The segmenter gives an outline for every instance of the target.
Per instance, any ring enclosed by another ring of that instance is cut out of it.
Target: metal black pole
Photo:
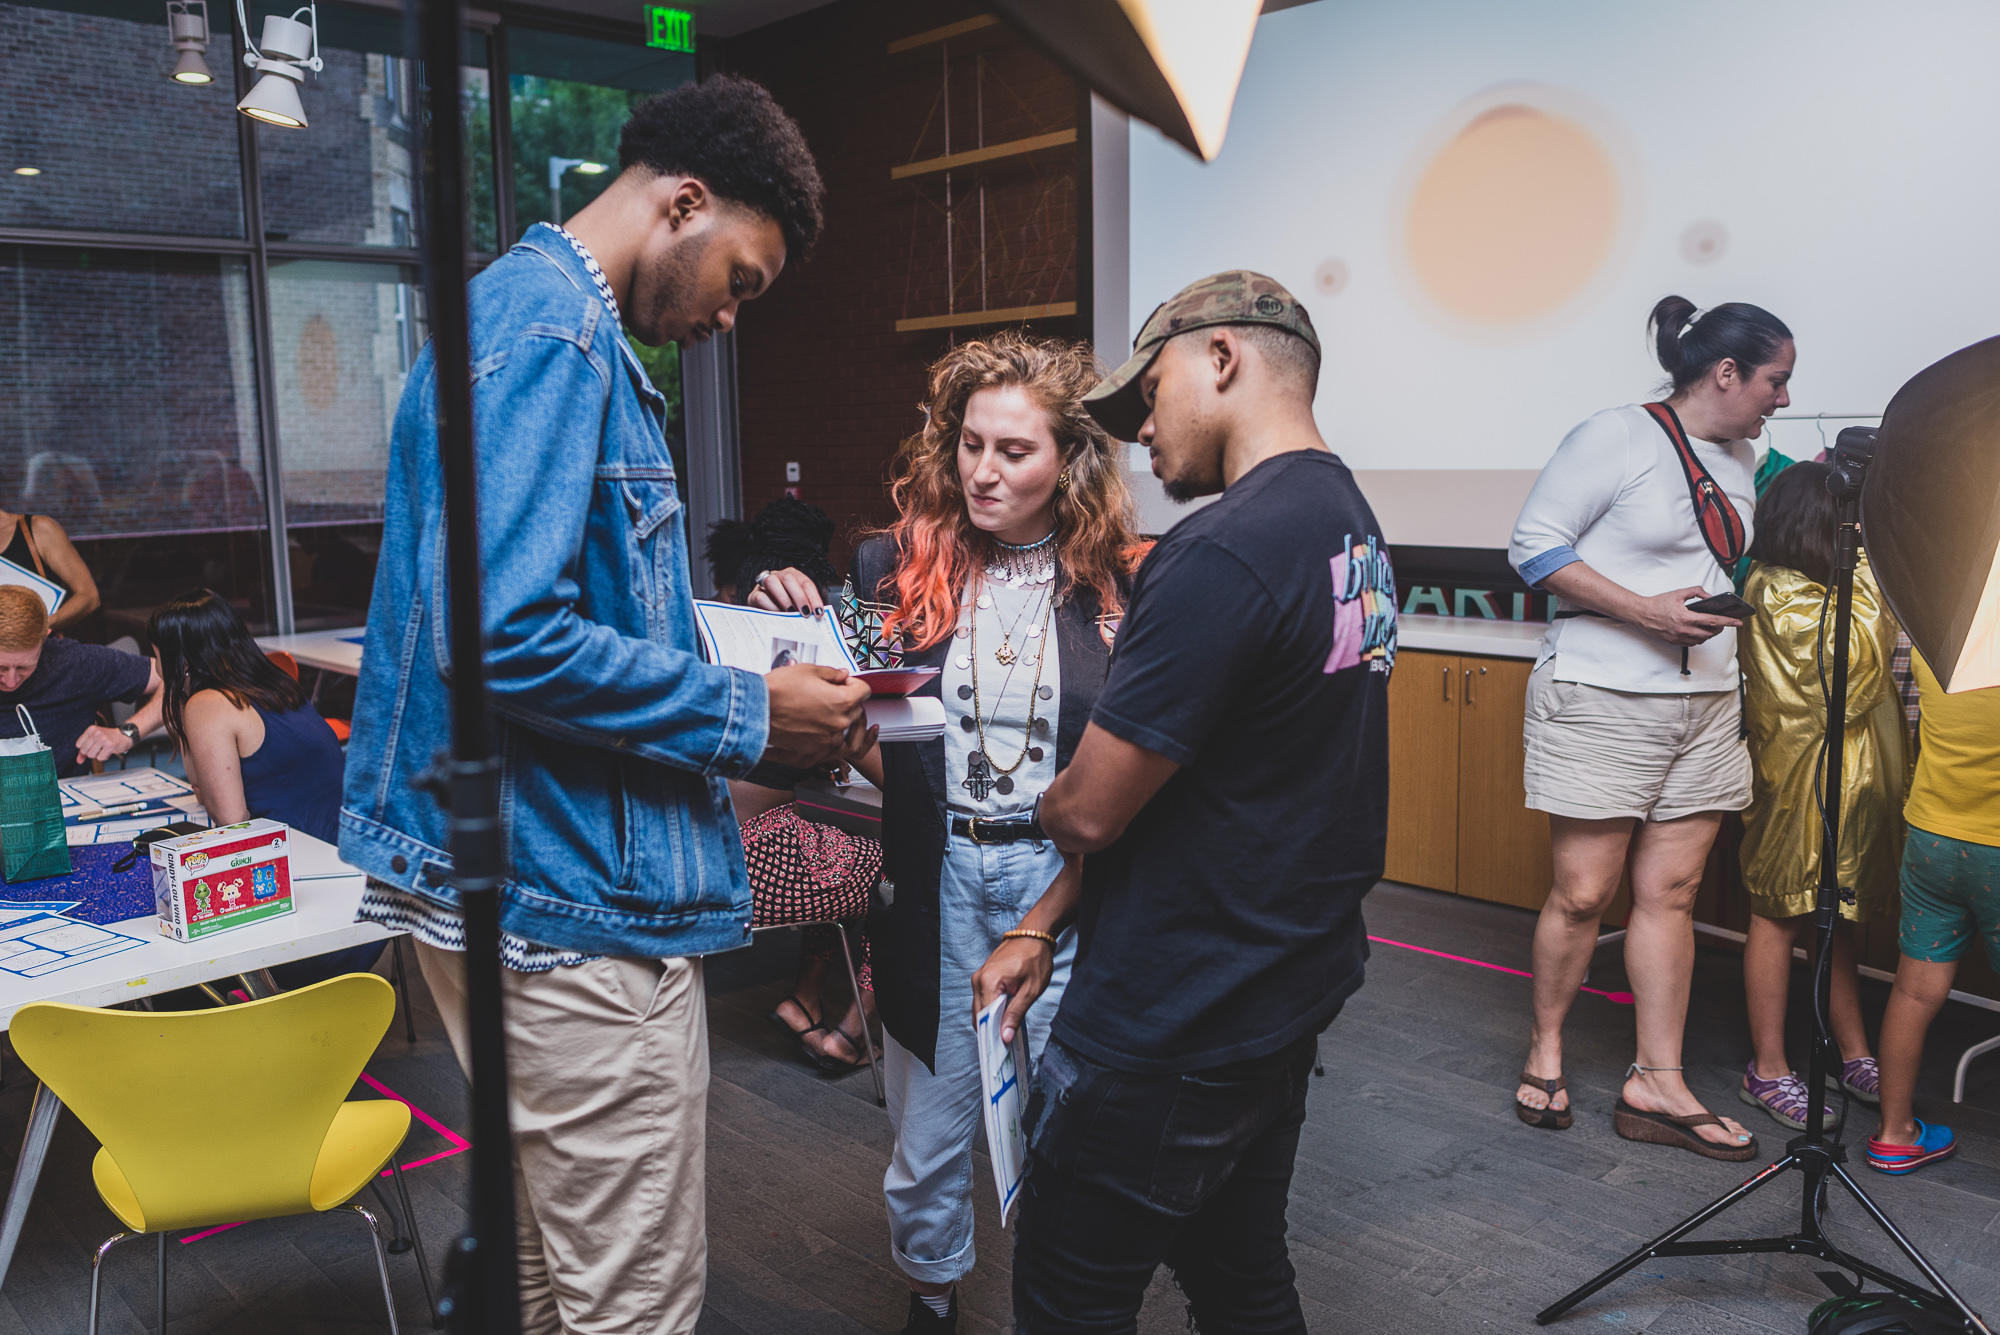
[[[517,1335],[519,1323],[512,1164],[501,990],[498,890],[505,873],[505,852],[498,821],[498,772],[484,676],[476,472],[470,383],[461,55],[463,0],[417,0],[411,12],[426,95],[423,219],[426,294],[435,361],[439,449],[445,498],[450,650],[454,701],[450,757],[432,778],[450,813],[454,881],[464,919],[472,1102],[471,1227],[450,1252],[443,1315],[448,1328],[464,1335]]]
[[[1817,1257],[1933,1310],[1955,1314],[1965,1332],[1992,1335],[1990,1328],[1874,1203],[1844,1167],[1845,1147],[1828,1136],[1825,1114],[1828,1053],[1833,1041],[1828,1031],[1832,942],[1840,901],[1838,848],[1852,614],[1852,590],[1861,542],[1859,521],[1862,478],[1873,456],[1875,431],[1848,427],[1838,436],[1828,486],[1837,506],[1836,552],[1830,587],[1834,634],[1822,765],[1824,818],[1814,924],[1814,1024],[1807,1079],[1808,1114],[1804,1134],[1788,1143],[1786,1156],[1537,1313],[1535,1322],[1546,1325],[1647,1260],[1658,1257],[1782,1253]],[[1786,1235],[1687,1242],[1682,1239],[1792,1168],[1803,1174],[1798,1231]],[[1839,1180],[1872,1220],[1923,1275],[1928,1288],[1851,1255],[1831,1243],[1820,1221],[1830,1180]]]

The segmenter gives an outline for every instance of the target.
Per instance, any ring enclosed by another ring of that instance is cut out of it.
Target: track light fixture
[[[205,59],[210,34],[205,0],[167,0],[166,8],[172,49],[177,52],[176,62],[170,76],[175,82],[191,86],[205,86],[215,81]]]
[[[318,51],[316,6],[310,4],[295,11],[290,17],[266,15],[261,46],[248,42],[249,25],[242,0],[237,0],[237,11],[248,49],[243,60],[261,76],[237,106],[240,112],[262,122],[286,128],[305,128],[308,123],[298,90],[308,69],[318,74],[324,67]],[[298,15],[307,14],[307,22],[298,22]]]

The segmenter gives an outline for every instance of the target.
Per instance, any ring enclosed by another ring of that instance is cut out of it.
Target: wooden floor
[[[1739,1168],[1615,1138],[1608,1113],[1631,1042],[1631,1009],[1591,995],[1579,997],[1569,1037],[1578,1122],[1569,1133],[1534,1132],[1516,1121],[1508,1103],[1523,1051],[1529,983],[1516,975],[1390,945],[1376,946],[1366,986],[1324,1038],[1327,1079],[1315,1083],[1293,1191],[1290,1237],[1309,1326],[1315,1333],[1531,1331],[1533,1311],[1746,1176]],[[891,1138],[866,1074],[826,1080],[794,1060],[763,1014],[787,989],[792,945],[781,933],[711,964],[710,1273],[704,1335],[811,1335],[900,1329],[906,1297],[890,1262],[879,1185]],[[371,1251],[361,1222],[349,1215],[254,1225],[169,1249],[172,1331],[342,1333],[386,1329]],[[1958,1159],[1901,1180],[1855,1168],[1862,1184],[1977,1307],[2000,1316],[2000,1055],[1975,1066],[1965,1107],[1949,1104],[1950,1066],[1963,1045],[2000,1031],[2000,1015],[1951,1005],[1934,1032],[1919,1109],[1959,1130]],[[1825,1291],[1804,1259],[1752,1257],[1649,1262],[1554,1328],[1675,1334],[1797,1331]],[[90,1137],[65,1118],[0,1303],[0,1335],[84,1330],[91,1247],[116,1227],[89,1185]],[[1373,935],[1515,969],[1528,966],[1528,913],[1387,885],[1368,900]],[[1696,1091],[1756,1130],[1767,1153],[1780,1152],[1786,1132],[1733,1097],[1746,1050],[1737,957],[1704,947],[1698,961],[1686,1064]],[[419,983],[415,1047],[394,1028],[369,1072],[454,1132],[466,1127],[465,1090]],[[1008,1247],[984,1190],[978,1193],[980,1265],[964,1292],[964,1330],[986,1335],[1008,1329]],[[465,1221],[466,1154],[422,1165],[408,1175],[427,1249],[435,1256]],[[129,1244],[107,1260],[106,1332],[151,1330],[153,1254],[149,1241]],[[1728,1237],[1783,1231],[1798,1215],[1798,1178],[1777,1181],[1710,1232]],[[1854,1203],[1836,1194],[1827,1221],[1835,1239],[1886,1265],[1893,1255]],[[18,1144],[31,1085],[11,1060],[0,1093],[0,1139]],[[389,1258],[403,1328],[428,1328],[412,1255]],[[1184,1331],[1183,1309],[1164,1276],[1150,1292],[1141,1331]],[[226,1126],[187,1148],[229,1170]],[[1624,980],[1615,948],[1603,952],[1593,984],[1616,992]],[[442,1136],[414,1130],[406,1162],[451,1148]],[[1872,1021],[1885,989],[1863,985]],[[1858,1109],[1857,1137],[1874,1124]]]

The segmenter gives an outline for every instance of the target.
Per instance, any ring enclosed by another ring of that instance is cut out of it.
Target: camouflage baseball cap
[[[1307,311],[1283,285],[1269,277],[1249,270],[1230,270],[1199,279],[1156,308],[1135,340],[1133,356],[1084,396],[1084,404],[1093,417],[1119,440],[1134,440],[1148,415],[1139,380],[1167,341],[1178,334],[1208,326],[1267,324],[1302,338],[1317,354],[1321,348]]]

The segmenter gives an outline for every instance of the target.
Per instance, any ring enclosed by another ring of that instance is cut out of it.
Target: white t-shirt
[[[1566,436],[1534,485],[1513,530],[1508,560],[1532,586],[1575,559],[1606,577],[1642,597],[1698,585],[1712,594],[1732,591],[1732,581],[1704,542],[1679,458],[1665,432],[1642,406],[1630,405],[1595,413]],[[1682,675],[1682,648],[1633,626],[1593,615],[1553,620],[1543,640],[1538,665],[1553,660],[1555,678],[1635,693],[1685,693],[1736,690],[1739,678],[1734,630],[1726,630],[1687,652],[1687,676]],[[1692,449],[1744,521],[1746,545],[1753,533],[1755,454],[1750,440],[1734,440],[1720,445],[1689,436]]]

